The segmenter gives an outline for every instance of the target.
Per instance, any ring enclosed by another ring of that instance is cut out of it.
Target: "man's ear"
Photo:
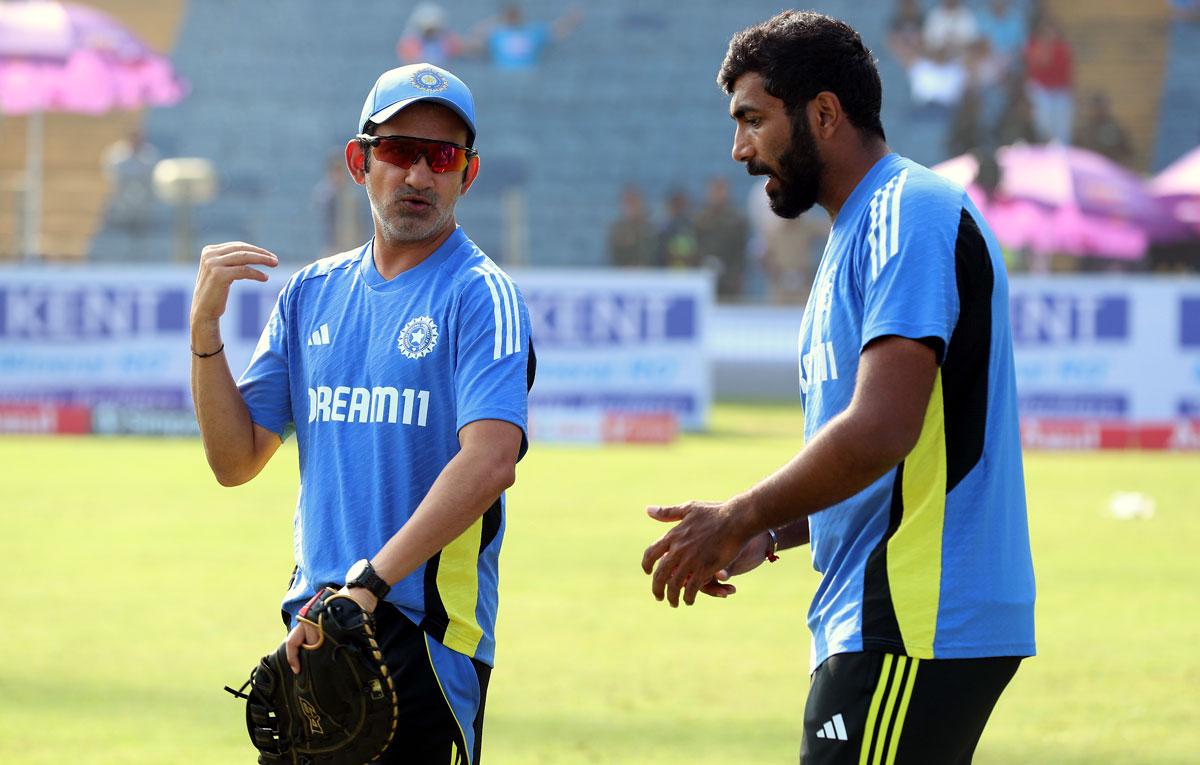
[[[365,178],[366,172],[365,167],[367,146],[366,148],[359,140],[351,139],[346,146],[345,153],[347,168],[352,177],[358,185],[365,185]]]
[[[844,120],[845,115],[837,95],[829,91],[821,91],[809,103],[807,109],[810,119],[810,125],[815,136],[825,139],[831,138]]]
[[[477,154],[470,159],[467,168],[464,173],[464,178],[460,193],[460,195],[465,195],[476,179],[479,171],[479,158]]]

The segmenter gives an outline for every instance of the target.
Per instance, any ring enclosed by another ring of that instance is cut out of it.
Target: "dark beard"
[[[814,138],[809,127],[803,110],[799,110],[793,118],[792,138],[789,150],[778,159],[779,170],[776,179],[778,187],[773,194],[768,194],[770,207],[775,214],[785,219],[794,219],[811,209],[816,204],[820,190],[820,180],[824,166],[818,154]]]

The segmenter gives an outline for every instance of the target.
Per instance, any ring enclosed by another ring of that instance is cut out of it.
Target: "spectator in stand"
[[[753,228],[751,241],[752,257],[760,261],[765,275],[770,301],[775,304],[801,306],[807,301],[815,274],[831,228],[829,218],[818,211],[810,211],[792,219],[781,218],[771,210],[768,197],[763,191],[761,185],[754,185],[751,190],[746,209]]]
[[[151,252],[148,238],[155,220],[156,202],[153,180],[154,169],[160,158],[160,153],[156,147],[145,140],[140,130],[135,129],[123,139],[109,146],[103,153],[101,163],[110,191],[108,213],[108,221],[113,228],[128,237],[123,254],[127,260],[150,260],[167,254]]]
[[[458,36],[447,28],[447,11],[440,5],[433,2],[421,2],[412,11],[397,45],[397,54],[400,61],[405,64],[426,62],[441,66],[463,53],[463,42]]]
[[[674,189],[667,197],[667,218],[659,233],[660,262],[668,268],[682,268],[691,269],[698,268],[700,264],[698,255],[694,220],[691,214],[691,201],[686,192],[681,189]]]
[[[347,171],[343,150],[330,154],[324,175],[314,188],[312,194],[312,205],[321,227],[321,257],[337,254],[357,247],[369,236],[368,232],[374,225],[368,205],[363,204],[364,200],[361,190]]]
[[[578,8],[571,9],[551,23],[526,21],[522,10],[518,4],[508,4],[499,18],[484,23],[474,34],[474,47],[485,48],[493,64],[499,69],[513,71],[530,70],[536,66],[546,48],[552,43],[560,43],[570,35],[582,20],[582,11]]]
[[[1026,43],[1028,27],[1026,21],[1009,0],[991,0],[985,9],[977,14],[978,30],[982,38],[986,39],[1002,75],[1007,75],[1019,61]]]
[[[695,235],[699,261],[701,265],[712,268],[717,274],[717,296],[721,300],[739,299],[745,295],[745,283],[749,222],[745,214],[730,203],[729,184],[723,177],[714,177],[708,183],[706,205],[695,218]]]
[[[960,108],[974,109],[976,113],[973,117],[977,123],[977,142],[968,148],[987,146],[993,147],[995,138],[993,128],[1001,117],[1005,99],[1003,86],[1006,78],[1003,59],[995,54],[988,40],[981,36],[968,46],[965,56],[966,83]],[[967,101],[971,102],[970,106],[966,106]]]
[[[1036,143],[1040,140],[1031,102],[1026,87],[1019,79],[1011,79],[1008,88],[1006,102],[1000,119],[995,128],[995,140],[997,145],[1004,146],[1019,143]]]
[[[1066,143],[1071,139],[1073,114],[1073,60],[1070,46],[1057,21],[1050,15],[1042,14],[1026,47],[1024,56],[1028,91],[1038,132],[1042,140]]]
[[[1127,131],[1117,120],[1111,108],[1111,103],[1105,93],[1097,91],[1091,94],[1086,108],[1077,124],[1073,139],[1074,145],[1090,150],[1107,157],[1117,163],[1128,167],[1132,166],[1134,159],[1134,151]]]
[[[658,233],[648,216],[642,192],[636,185],[628,184],[622,191],[619,217],[611,224],[608,237],[608,247],[609,261],[612,266],[620,268],[641,267],[653,267],[659,265],[659,244]]]
[[[918,0],[899,0],[892,18],[889,22],[887,44],[889,49],[906,70],[910,67],[923,55],[924,47],[922,42],[925,19]]]
[[[914,105],[920,113],[941,118],[947,117],[959,102],[967,83],[967,70],[962,59],[952,56],[948,48],[931,49],[909,68],[910,90]]]
[[[971,43],[978,37],[978,26],[973,12],[959,0],[942,0],[926,17],[923,33],[923,41],[926,51],[930,53],[945,52],[952,60],[962,57]]]
[[[990,145],[992,139],[984,120],[983,107],[983,94],[978,87],[967,87],[956,109],[947,133],[946,144],[946,156],[953,157]]]

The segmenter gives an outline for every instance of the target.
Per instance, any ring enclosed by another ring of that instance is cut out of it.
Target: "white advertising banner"
[[[116,432],[140,426],[132,412],[190,410],[188,312],[196,272],[191,269],[138,267],[0,268],[0,404],[35,403],[97,409],[97,422]],[[530,408],[563,413],[673,415],[684,428],[704,428],[712,393],[703,339],[713,288],[707,273],[529,271],[512,273],[528,303],[538,361],[537,379]],[[285,276],[274,271],[268,284],[246,281],[235,283],[222,325],[229,365],[236,376],[245,368]],[[164,423],[163,431],[179,430],[179,423]]]
[[[188,312],[196,271],[170,267],[152,268],[142,267],[0,269],[0,400],[152,410],[190,409]],[[275,276],[269,284],[238,282],[231,295],[222,330],[230,365],[237,375],[245,367],[283,280]]]
[[[1014,276],[1010,280],[1010,301],[1021,415],[1034,419],[1114,420],[1141,422],[1200,419],[1200,279],[1183,277],[1131,276],[1061,277]]]
[[[704,345],[713,291],[712,276],[703,272],[573,270],[531,271],[512,272],[529,308],[538,363],[537,378],[530,401],[534,418],[541,411],[673,413],[684,429],[704,429],[712,399],[711,377]]]

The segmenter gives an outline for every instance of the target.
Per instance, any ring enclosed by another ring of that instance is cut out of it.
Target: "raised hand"
[[[203,247],[191,308],[191,319],[193,324],[216,321],[225,313],[230,286],[235,280],[248,279],[263,282],[267,281],[267,275],[254,266],[276,267],[279,259],[272,253],[259,247],[242,242],[229,242]]]

